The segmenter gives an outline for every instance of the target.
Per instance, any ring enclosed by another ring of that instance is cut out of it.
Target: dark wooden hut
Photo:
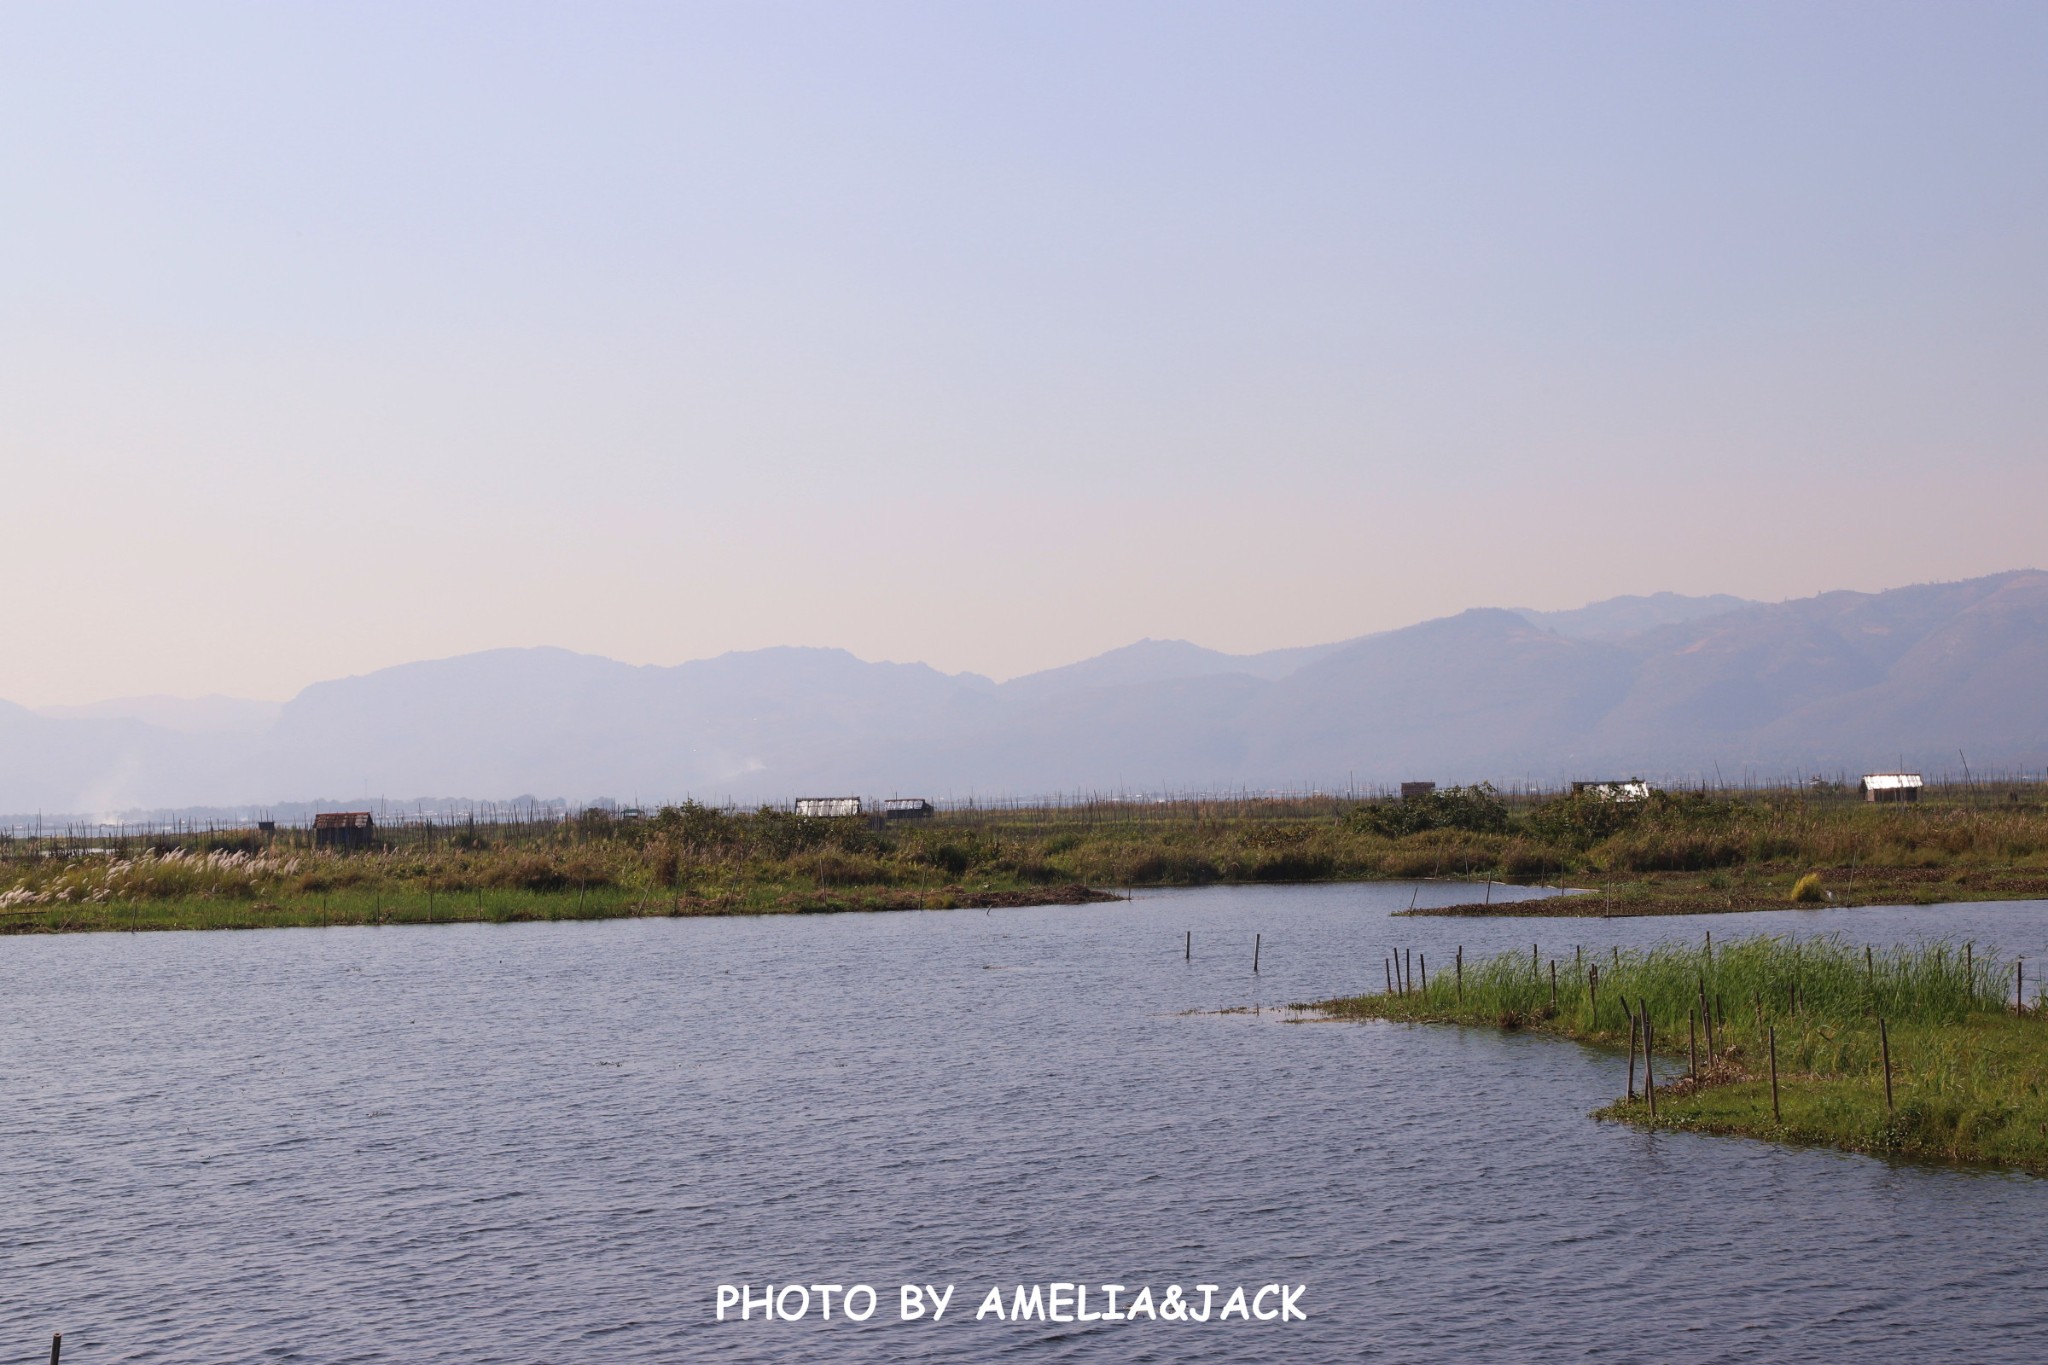
[[[374,837],[375,827],[372,811],[349,811],[345,812],[324,812],[315,814],[313,829],[315,846],[323,848],[354,849],[368,847]]]

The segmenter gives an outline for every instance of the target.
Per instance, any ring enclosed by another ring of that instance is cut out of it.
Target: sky
[[[1009,677],[1152,636],[1245,651],[1339,639],[1487,604],[1552,609],[1657,589],[1775,599],[2038,567],[2048,471],[2048,7],[2039,4],[1115,3],[48,4],[0,2],[0,580],[8,587],[0,698],[31,706],[157,693],[285,698],[313,681],[490,647],[549,644],[651,664],[790,643]]]

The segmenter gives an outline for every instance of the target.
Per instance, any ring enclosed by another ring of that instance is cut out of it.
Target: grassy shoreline
[[[106,928],[114,919],[163,927],[227,927],[255,923],[373,922],[381,914],[421,923],[482,897],[482,918],[587,918],[597,914],[747,914],[956,905],[1072,903],[1113,898],[1103,889],[1427,879],[1489,884],[1487,893],[1411,913],[1432,915],[1583,916],[1710,913],[1831,904],[1913,903],[2048,896],[2048,787],[1957,790],[1914,806],[1869,806],[1835,791],[1663,794],[1635,803],[1586,796],[1504,797],[1488,788],[1450,789],[1419,800],[1253,799],[955,811],[904,824],[682,805],[647,815],[596,810],[562,821],[380,827],[364,849],[318,848],[307,831],[238,829],[127,834],[100,830],[0,839],[0,933]],[[1493,899],[1490,884],[1575,886],[1585,894],[1508,902]]]
[[[604,887],[580,891],[480,889],[439,894],[393,894],[359,888],[273,900],[206,897],[48,904],[0,909],[0,934],[163,931],[596,920],[629,918],[848,913],[1085,904],[1119,900],[1123,897],[1083,886],[983,889],[943,886],[921,891],[862,888],[823,890],[744,888],[723,895],[681,894],[652,896],[636,890]]]
[[[1528,1029],[1629,1056],[1634,1092],[1594,1113],[1649,1129],[1736,1135],[1916,1160],[1972,1164],[2048,1174],[2048,1021],[2038,991],[2017,1009],[2013,965],[1967,945],[1941,943],[1876,951],[1855,949],[1840,940],[1755,937],[1717,944],[1674,945],[1559,963],[1513,952],[1482,963],[1443,964],[1424,984],[1389,966],[1390,991],[1305,1004],[1327,1017]],[[1647,1061],[1634,1046],[1645,1017],[1656,1047]],[[1640,1078],[1647,1069],[1657,1076],[1654,1109]]]

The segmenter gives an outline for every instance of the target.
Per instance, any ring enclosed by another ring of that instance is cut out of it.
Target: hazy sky
[[[792,642],[1008,676],[1154,635],[1243,650],[1345,637],[1482,604],[1556,607],[1657,588],[1777,598],[2041,565],[2048,478],[2048,4],[955,4],[54,4],[0,3],[0,568],[8,589],[0,696],[28,705],[160,691],[281,697],[316,679],[497,645],[549,643],[649,663]]]

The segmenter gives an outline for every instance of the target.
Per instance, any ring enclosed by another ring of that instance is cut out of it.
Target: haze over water
[[[1191,1360],[1643,1358],[1798,1361],[2029,1358],[2048,1353],[2048,1182],[1722,1139],[1641,1133],[1585,1117],[1622,1088],[1622,1059],[1540,1037],[1428,1027],[1288,1022],[1287,1002],[1377,987],[1390,948],[1481,954],[1540,942],[1545,956],[1681,937],[1836,930],[1884,944],[1937,933],[2036,958],[2048,951],[2048,903],[1605,921],[1388,920],[1412,888],[1383,885],[1174,891],[1115,906],[863,915],[15,938],[0,959],[0,1354],[21,1357],[59,1328],[79,1360],[427,1361],[905,1359]],[[1307,1323],[1006,1325],[971,1318],[988,1285],[1051,1282],[1306,1284]],[[714,1284],[872,1282],[884,1305],[867,1325],[713,1323]],[[896,1284],[956,1284],[945,1322],[896,1322]]]

